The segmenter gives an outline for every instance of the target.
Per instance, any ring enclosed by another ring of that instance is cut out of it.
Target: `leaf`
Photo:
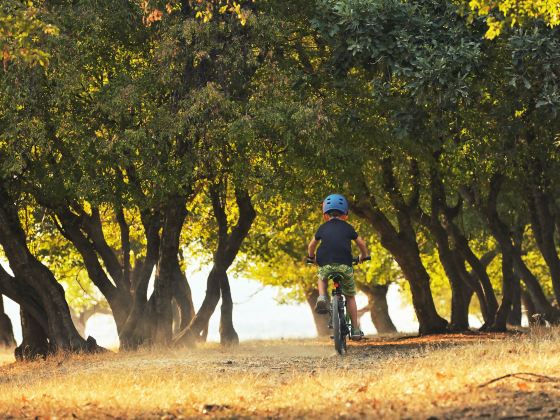
[[[529,385],[525,382],[519,382],[517,385],[519,389],[524,391],[529,390]]]

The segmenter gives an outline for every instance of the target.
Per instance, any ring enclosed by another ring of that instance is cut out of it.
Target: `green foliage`
[[[0,7],[0,49],[2,57],[4,71],[7,71],[10,63],[16,63],[21,62],[33,65],[47,66],[50,56],[48,52],[44,50],[44,43],[46,38],[58,35],[58,28],[55,26],[42,20],[40,14],[40,2],[17,0],[5,0]]]

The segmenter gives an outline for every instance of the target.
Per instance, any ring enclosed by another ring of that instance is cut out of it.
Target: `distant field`
[[[0,417],[112,418],[116,417],[177,418],[207,415],[225,417],[247,416],[268,417],[346,417],[427,418],[431,416],[442,418],[484,417],[493,418],[520,416],[551,418],[560,415],[560,330],[554,329],[521,334],[474,335],[450,335],[418,338],[404,337],[372,338],[349,349],[349,354],[343,358],[335,355],[329,341],[297,340],[244,343],[237,349],[223,349],[216,345],[204,345],[195,350],[168,350],[86,356],[57,356],[44,361],[13,364],[9,353],[0,357]],[[510,376],[486,385],[489,380],[513,373],[530,373],[535,375]]]

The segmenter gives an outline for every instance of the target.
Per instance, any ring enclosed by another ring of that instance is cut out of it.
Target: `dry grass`
[[[239,348],[225,350],[216,345],[206,345],[194,350],[158,350],[89,356],[55,356],[45,361],[7,364],[0,368],[0,417],[22,417],[49,416],[86,418],[99,417],[127,417],[171,418],[210,415],[230,417],[245,416],[270,417],[325,417],[356,416],[398,418],[425,418],[431,416],[458,418],[473,416],[495,417],[517,415],[553,417],[560,412],[560,382],[536,377],[520,379],[510,377],[480,388],[481,384],[500,376],[517,372],[529,372],[560,378],[560,330],[553,329],[518,335],[459,335],[398,339],[394,337],[374,339],[350,348],[348,356],[341,358],[334,354],[328,341],[288,341],[243,343]]]

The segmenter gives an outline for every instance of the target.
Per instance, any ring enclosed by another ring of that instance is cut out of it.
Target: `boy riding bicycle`
[[[341,286],[342,292],[346,298],[348,312],[350,316],[352,325],[351,332],[351,339],[358,340],[364,336],[359,326],[355,297],[356,293],[352,264],[353,260],[350,241],[354,240],[360,251],[359,263],[370,256],[365,241],[358,235],[353,227],[347,222],[349,206],[347,200],[341,194],[331,194],[323,202],[323,215],[325,222],[321,225],[308,245],[308,259],[316,261],[319,266],[319,275],[318,286],[319,296],[316,303],[315,312],[324,314],[329,312],[329,299],[327,293],[327,280],[331,274],[337,273],[342,276]],[[321,244],[315,257],[315,252],[320,241]]]

